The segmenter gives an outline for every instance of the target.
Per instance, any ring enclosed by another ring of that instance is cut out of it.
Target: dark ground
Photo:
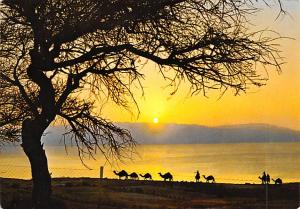
[[[61,178],[57,179],[53,179],[53,204],[55,209],[132,209],[297,209],[300,205],[300,183],[292,183],[280,185],[258,185],[218,184],[179,182],[143,181],[125,180],[77,178]],[[0,178],[1,190],[1,205],[3,209],[29,209],[31,204],[30,202],[31,192],[31,181],[27,180],[8,179]],[[265,196],[268,192],[268,197]]]

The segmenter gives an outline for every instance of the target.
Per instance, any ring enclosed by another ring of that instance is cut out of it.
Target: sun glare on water
[[[154,118],[153,119],[153,123],[156,123],[156,125],[159,121],[160,120],[156,117]]]

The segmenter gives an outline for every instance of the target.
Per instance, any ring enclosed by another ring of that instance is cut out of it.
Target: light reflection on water
[[[285,182],[300,182],[300,143],[250,143],[246,144],[204,144],[182,145],[141,145],[137,146],[137,152],[140,154],[135,156],[133,160],[125,160],[125,163],[115,163],[111,166],[100,154],[96,156],[97,160],[90,159],[86,159],[85,163],[93,170],[89,170],[82,165],[77,155],[76,147],[69,147],[67,156],[63,146],[52,146],[46,147],[46,152],[48,156],[50,170],[52,173],[52,177],[99,177],[99,167],[104,165],[104,176],[110,178],[116,178],[112,171],[124,169],[129,172],[145,173],[150,172],[155,180],[160,179],[157,172],[172,172],[175,181],[194,181],[195,170],[199,170],[201,174],[214,176],[217,182],[248,183],[259,183],[258,177],[264,171],[268,172],[272,178],[280,177]],[[1,163],[0,164],[0,177],[24,178],[30,178],[30,170],[28,161],[23,152],[19,147],[11,149],[5,149],[0,152]],[[204,181],[202,175],[200,180]]]

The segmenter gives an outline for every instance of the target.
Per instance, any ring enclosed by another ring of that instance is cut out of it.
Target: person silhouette
[[[267,174],[266,179],[266,184],[269,184],[270,182],[270,176],[271,175]]]
[[[197,171],[195,177],[196,182],[199,182],[200,178],[200,174],[198,170]]]
[[[267,180],[267,176],[265,171],[264,170],[262,177],[263,184],[266,184]]]

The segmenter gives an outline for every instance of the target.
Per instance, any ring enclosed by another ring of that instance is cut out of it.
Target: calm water
[[[263,171],[267,171],[273,179],[279,177],[285,182],[300,182],[300,143],[251,143],[247,144],[210,144],[176,145],[141,145],[136,148],[140,156],[135,156],[133,160],[125,160],[125,163],[121,163],[109,165],[101,155],[97,155],[97,160],[86,159],[85,162],[92,170],[86,169],[81,163],[76,154],[76,147],[68,148],[68,156],[63,147],[54,146],[46,148],[49,162],[49,166],[53,177],[99,177],[99,167],[104,164],[104,176],[110,178],[116,178],[112,171],[115,170],[125,169],[129,172],[134,172],[143,173],[147,172],[151,173],[154,179],[160,179],[157,172],[172,172],[175,181],[189,181],[194,180],[194,173],[197,169],[202,174],[215,176],[217,182],[250,183],[259,183],[258,177]],[[0,155],[0,177],[26,178],[30,178],[30,173],[29,164],[23,152],[19,147],[1,150]],[[202,176],[200,180],[204,181]]]

